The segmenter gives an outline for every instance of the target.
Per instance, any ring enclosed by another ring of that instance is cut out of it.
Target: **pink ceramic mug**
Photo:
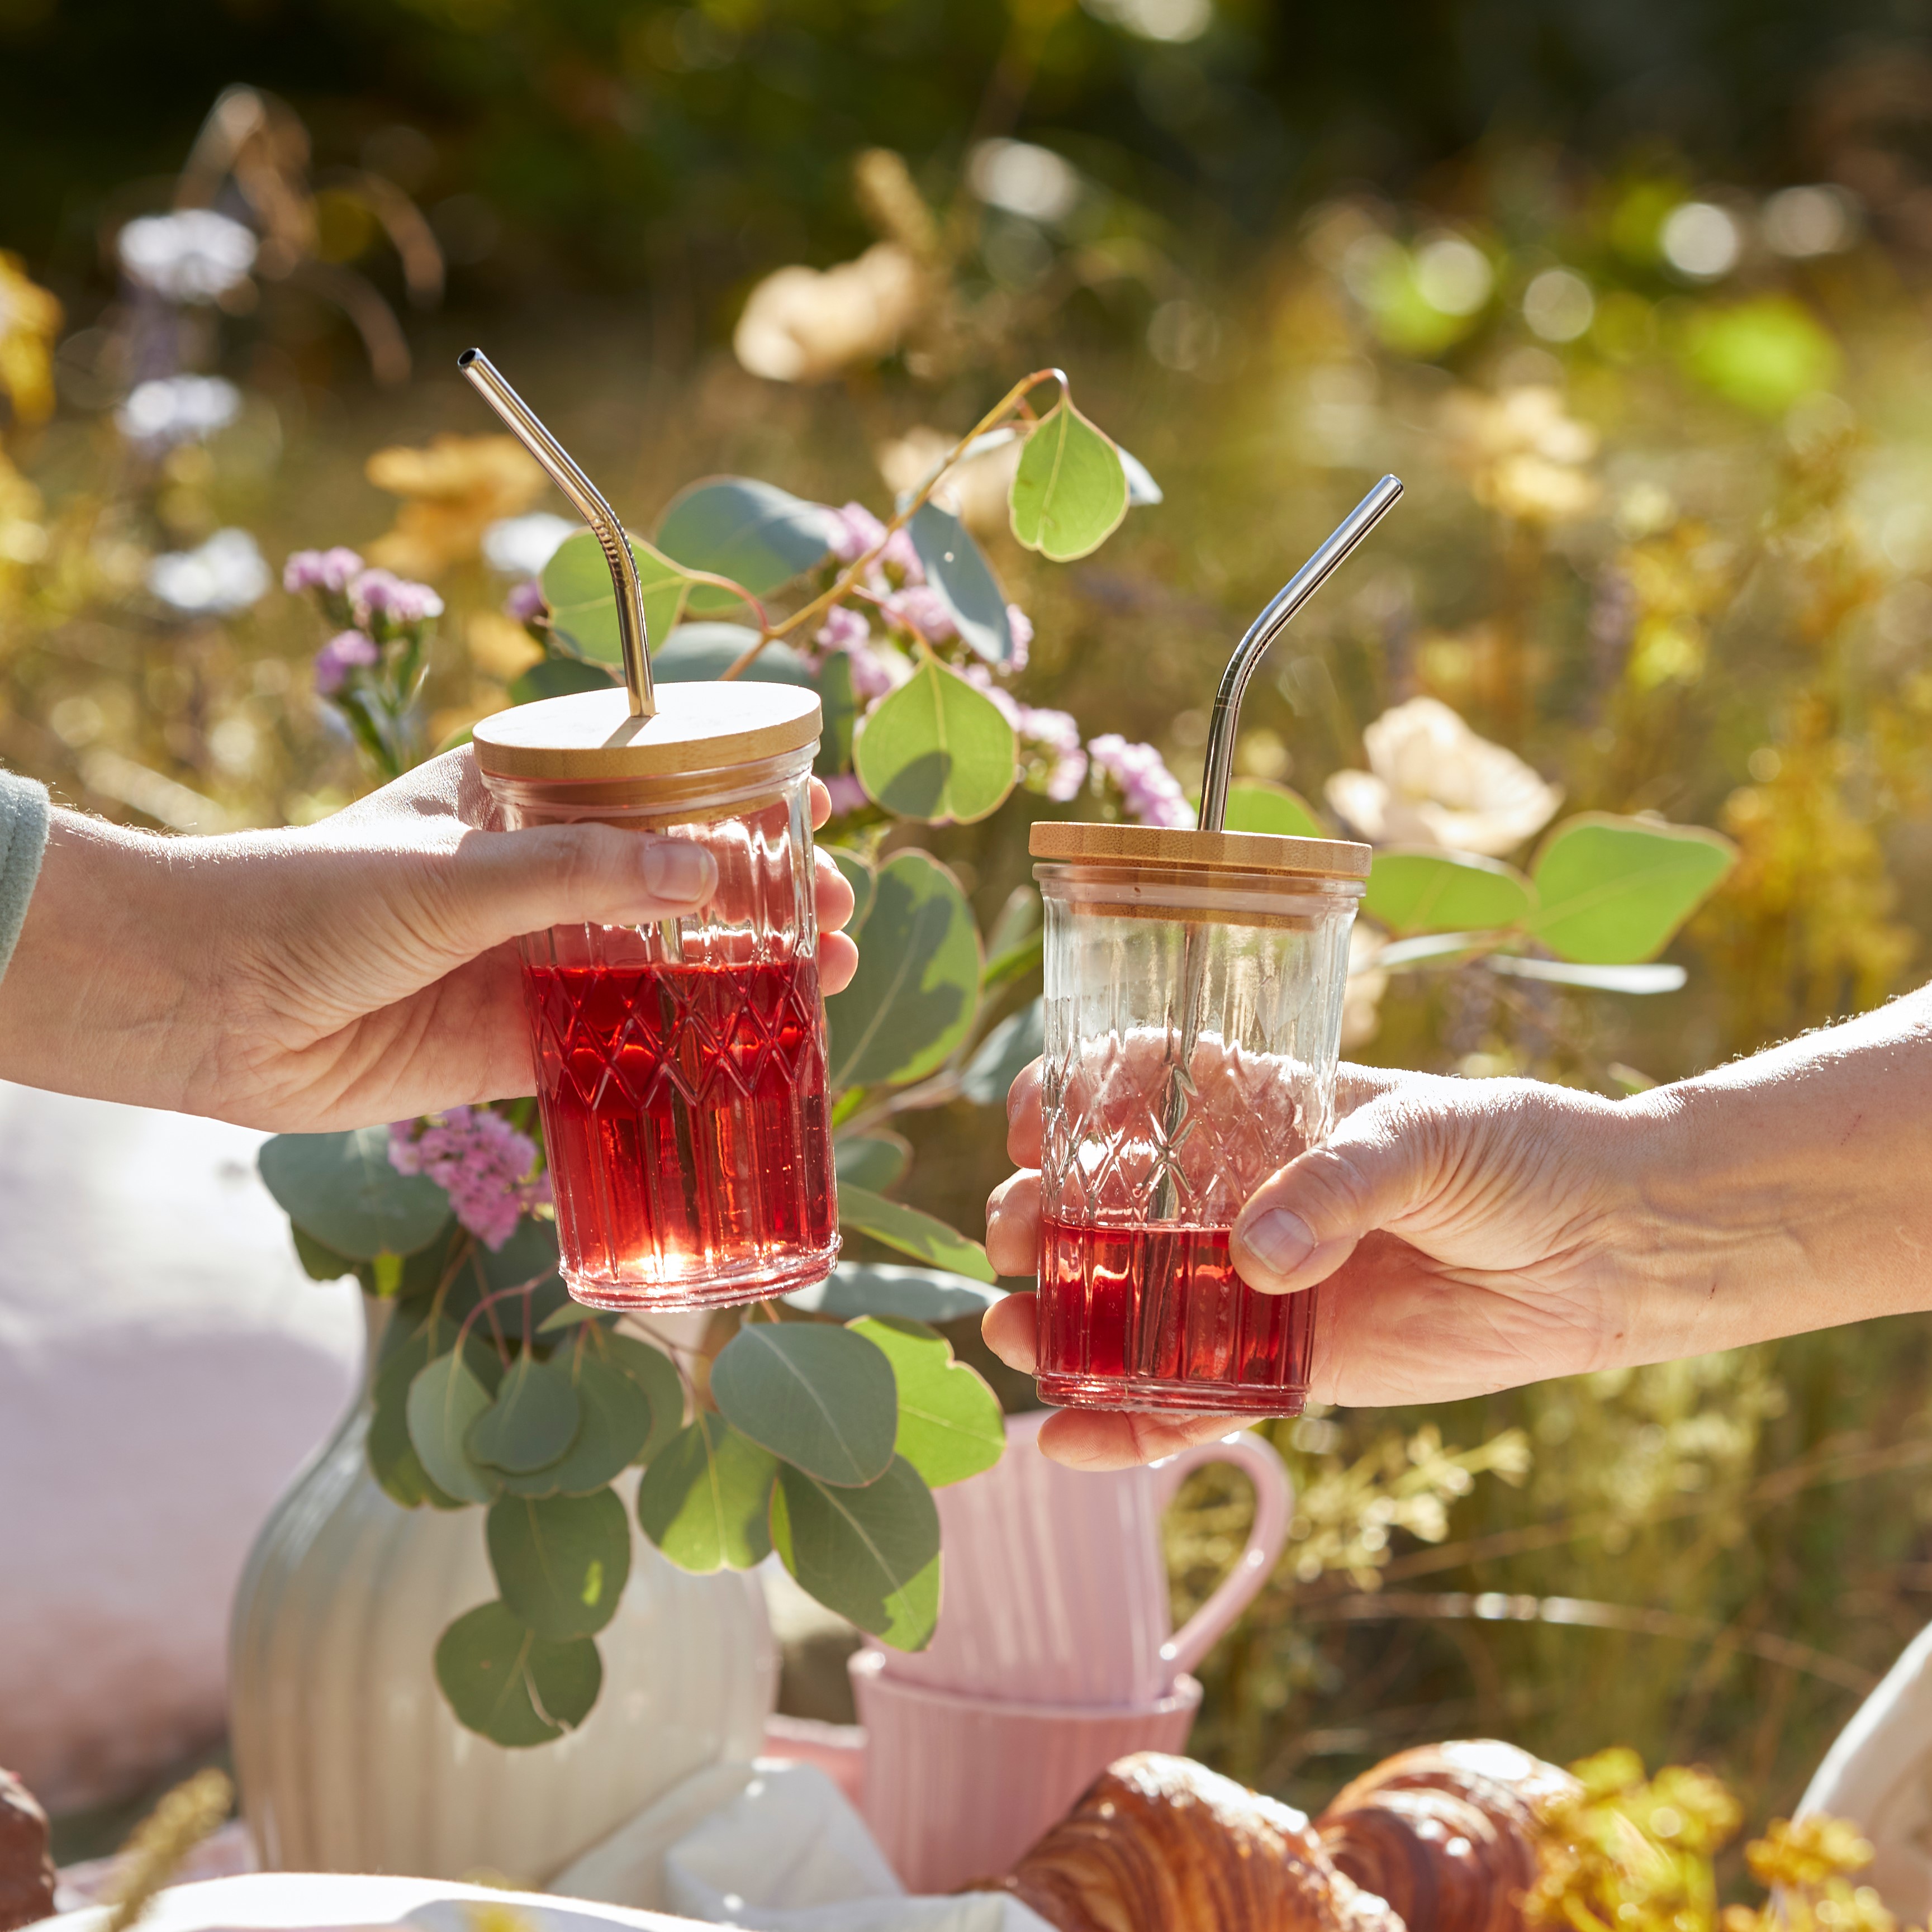
[[[1138,1750],[1183,1752],[1203,1694],[1197,1680],[1182,1676],[1162,1697],[1146,1702],[1089,1709],[962,1696],[895,1680],[886,1669],[889,1653],[868,1649],[850,1660],[856,1704],[866,1736],[861,1811],[880,1850],[913,1894],[941,1893],[1005,1870],[1065,1814],[1099,1773],[1118,1758]]]
[[[1282,1552],[1292,1514],[1292,1489],[1280,1457],[1263,1438],[1245,1431],[1192,1448],[1148,1468],[1100,1473],[1074,1472],[1041,1454],[1036,1440],[1048,1412],[1008,1418],[1006,1453],[992,1470],[937,1492],[945,1561],[940,1613],[934,1641],[922,1653],[889,1652],[882,1670],[888,1678],[963,1694],[1066,1706],[1144,1705],[1162,1698],[1203,1656],[1261,1588]],[[1179,1632],[1172,1632],[1159,1519],[1185,1476],[1196,1468],[1225,1461],[1246,1470],[1255,1486],[1257,1508],[1248,1545],[1213,1594]]]

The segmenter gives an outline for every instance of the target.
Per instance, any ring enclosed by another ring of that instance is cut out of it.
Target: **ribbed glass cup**
[[[1048,1402],[1088,1407],[1280,1414],[1299,1414],[1306,1396],[1318,1291],[1285,1297],[1258,1294],[1240,1280],[1229,1256],[1234,1219],[1258,1184],[1330,1130],[1351,925],[1362,888],[1358,880],[1222,868],[1214,873],[1079,862],[1036,867],[1046,903],[1039,1391]]]
[[[726,1305],[789,1292],[826,1277],[839,1250],[826,1084],[826,1022],[818,977],[808,748],[730,768],[634,781],[486,778],[505,828],[591,820],[686,838],[706,847],[717,863],[718,890],[700,913],[645,926],[560,926],[519,940],[565,1280],[574,1298],[593,1306],[647,1311]]]

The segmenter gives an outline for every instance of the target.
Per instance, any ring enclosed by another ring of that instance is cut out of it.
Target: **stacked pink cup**
[[[1260,1588],[1285,1546],[1292,1494],[1281,1459],[1262,1438],[1244,1432],[1196,1447],[1150,1467],[1096,1474],[1068,1470],[1038,1451],[1043,1412],[1009,1419],[1007,1453],[992,1470],[937,1492],[944,1550],[942,1606],[934,1642],[924,1652],[863,1650],[850,1662],[858,1715],[867,1732],[862,1810],[881,1847],[911,1892],[940,1893],[1006,1869],[1115,1758],[1136,1750],[1184,1751],[1202,1690],[1190,1672]],[[1210,1599],[1180,1631],[1172,1632],[1160,1534],[1160,1515],[1190,1470],[1226,1461],[1246,1472],[1256,1490],[1256,1520],[1247,1546]]]

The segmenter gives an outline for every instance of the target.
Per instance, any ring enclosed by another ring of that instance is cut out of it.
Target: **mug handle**
[[[1251,1432],[1241,1430],[1220,1439],[1194,1445],[1150,1466],[1156,1483],[1156,1508],[1165,1510],[1186,1476],[1197,1467],[1222,1462],[1244,1468],[1252,1481],[1256,1494],[1255,1517],[1246,1546],[1204,1604],[1161,1648],[1162,1665],[1174,1676],[1190,1672],[1263,1587],[1285,1547],[1292,1511],[1293,1487],[1285,1466],[1273,1445]]]

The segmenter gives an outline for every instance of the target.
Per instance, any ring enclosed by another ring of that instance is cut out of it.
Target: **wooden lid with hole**
[[[1034,857],[1053,861],[1183,868],[1210,874],[1237,871],[1260,871],[1354,880],[1367,878],[1372,856],[1371,847],[1349,842],[1248,832],[1218,832],[1118,824],[1040,821],[1031,827],[1029,850]]]
[[[810,747],[821,734],[821,708],[817,693],[797,686],[761,681],[663,682],[656,686],[657,714],[648,718],[632,716],[626,692],[620,686],[538,700],[494,713],[473,727],[472,738],[479,767],[487,776],[540,779],[618,779],[668,776],[747,764]]]

